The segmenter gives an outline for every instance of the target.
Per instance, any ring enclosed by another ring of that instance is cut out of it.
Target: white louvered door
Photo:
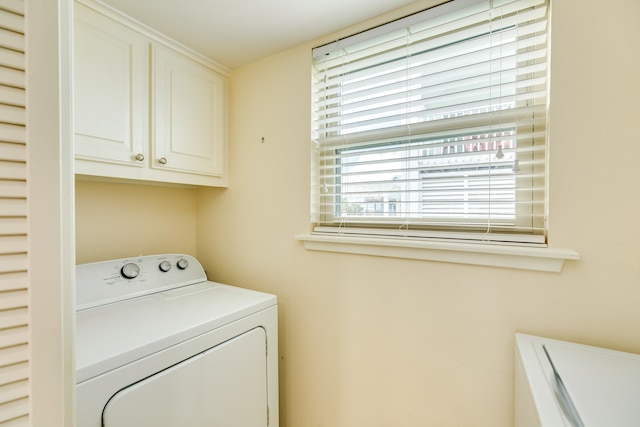
[[[28,309],[27,248],[27,154],[26,146],[25,87],[24,0],[0,0],[0,424],[10,426],[29,425]]]

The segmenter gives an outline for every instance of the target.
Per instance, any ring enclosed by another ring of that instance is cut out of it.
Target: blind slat
[[[385,70],[401,61],[406,62],[411,69],[415,63],[430,63],[440,61],[447,58],[454,58],[480,51],[490,50],[494,51],[498,50],[502,51],[501,55],[507,55],[516,48],[530,47],[540,43],[542,38],[528,38],[521,41],[519,46],[514,44],[514,37],[521,39],[526,36],[530,36],[545,30],[546,22],[542,21],[530,24],[519,25],[517,30],[511,29],[502,30],[499,37],[493,37],[490,33],[497,31],[489,24],[463,31],[459,31],[454,34],[445,34],[441,37],[427,37],[420,39],[415,34],[403,35],[391,44],[376,46],[337,59],[332,62],[322,63],[323,74],[330,78],[347,75],[357,78],[363,75],[367,75],[366,70],[373,66],[384,64],[379,70]],[[507,22],[502,22],[501,28],[510,28],[514,24]],[[371,54],[378,51],[377,55]],[[497,56],[494,52],[493,57]]]
[[[449,113],[465,111],[469,114],[469,110],[490,105],[497,106],[536,99],[543,101],[546,97],[546,90],[541,90],[519,94],[523,88],[542,87],[546,82],[546,78],[535,78],[502,85],[499,93],[495,93],[495,87],[491,86],[459,92],[450,90],[439,96],[439,90],[433,90],[425,89],[420,92],[407,94],[411,97],[421,98],[414,101],[402,102],[402,99],[387,98],[375,99],[383,105],[363,111],[347,112],[341,115],[341,121],[330,118],[320,122],[326,132],[342,131],[344,133],[351,133],[352,129],[367,128],[376,124],[418,121],[422,119]],[[424,105],[423,99],[428,97],[430,101],[428,107]]]
[[[451,138],[462,135],[477,135],[481,138],[483,134],[494,133],[508,127],[512,128],[519,127],[543,126],[545,122],[544,113],[547,105],[540,104],[521,108],[495,111],[488,111],[483,113],[455,116],[413,124],[409,127],[405,124],[384,129],[366,130],[357,134],[333,135],[316,138],[326,147],[344,144],[353,145],[361,142],[390,141],[401,141],[405,139],[415,139],[419,137],[438,138]],[[442,110],[437,112],[442,114]]]
[[[508,0],[489,2],[481,2],[477,0],[459,0],[447,2],[437,7],[425,10],[375,28],[363,33],[359,33],[313,49],[312,56],[316,62],[322,62],[333,59],[343,53],[352,53],[381,40],[387,40],[407,28],[412,28],[419,32],[426,29],[440,27],[439,33],[447,33],[455,28],[462,28],[487,19],[483,12],[490,11],[492,3],[495,8],[499,8],[504,14],[511,14],[543,4],[545,0]]]
[[[454,162],[461,162],[465,157],[472,156],[486,155],[487,151],[492,152],[491,158],[495,159],[495,163],[499,163],[501,159],[497,158],[498,152],[498,146],[506,139],[503,135],[493,136],[452,142],[442,138],[430,138],[425,136],[424,139],[414,138],[398,142],[392,139],[379,141],[373,146],[367,147],[369,153],[381,155],[398,153],[397,145],[404,145],[402,159],[407,160],[413,159],[418,160],[423,159],[422,150],[428,150],[435,151],[428,157],[440,164],[447,161]],[[514,153],[521,155],[543,155],[546,150],[544,146],[538,145],[517,145],[518,141],[533,140],[537,138],[543,138],[545,133],[542,129],[534,132],[513,135],[509,135],[511,140],[516,142],[515,147],[503,146],[503,155]],[[326,175],[336,168],[335,163],[344,157],[339,150],[336,155],[328,155],[323,158],[324,163],[319,165],[319,169]],[[389,156],[385,159],[373,159],[369,161],[361,159],[357,162],[361,165],[371,164],[379,165],[378,170],[384,170],[383,165],[397,163],[398,157]],[[417,166],[420,168],[424,165],[429,166],[426,158],[424,163]],[[453,145],[454,150],[461,147],[461,151],[453,150],[447,151]]]
[[[422,93],[426,87],[432,90],[444,91],[461,87],[473,87],[499,81],[513,82],[522,77],[546,71],[546,63],[534,63],[530,65],[517,67],[518,62],[527,61],[532,62],[545,57],[547,49],[531,51],[524,55],[514,55],[491,60],[474,62],[451,68],[417,70],[413,71],[401,70],[388,75],[376,76],[367,80],[362,80],[352,83],[345,83],[339,87],[331,88],[316,87],[320,92],[321,98],[316,94],[315,105],[326,115],[338,112],[341,104],[353,104],[357,94],[360,98],[370,98],[379,91],[397,93],[401,90],[405,90],[409,93]],[[341,97],[339,93],[350,88],[348,96]]]
[[[451,233],[434,231],[408,230],[386,230],[385,234],[394,236],[407,237],[428,237],[438,239],[450,239]],[[488,240],[496,240],[504,242],[521,243],[525,243],[530,240],[527,238],[523,239],[519,236],[511,234],[504,234],[492,233],[494,238]],[[346,227],[341,230],[343,234],[374,234],[379,233],[379,230],[374,228],[352,228]],[[335,231],[330,227],[317,226],[314,231],[321,233],[332,233]],[[478,240],[480,235],[477,233],[471,233],[466,235],[461,233],[464,240]],[[543,243],[543,241],[540,237],[536,243]]]

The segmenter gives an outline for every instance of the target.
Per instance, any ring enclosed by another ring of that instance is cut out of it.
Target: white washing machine
[[[277,299],[272,295],[207,281],[203,268],[195,258],[186,255],[168,254],[107,261],[77,266],[76,287],[77,308],[76,339],[77,427],[201,427],[208,426],[231,427],[278,427],[278,409]]]
[[[515,427],[640,427],[640,355],[616,351],[517,333],[516,338],[515,410]]]

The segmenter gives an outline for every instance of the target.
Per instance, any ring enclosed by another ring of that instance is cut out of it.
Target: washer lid
[[[640,355],[580,345],[556,342],[546,342],[544,347],[580,419],[574,422],[575,426],[593,427],[604,426],[627,427],[636,427],[640,418]]]
[[[77,312],[76,325],[76,382],[79,383],[181,342],[272,306],[276,305],[276,297],[272,295],[211,282],[200,283],[119,302]]]

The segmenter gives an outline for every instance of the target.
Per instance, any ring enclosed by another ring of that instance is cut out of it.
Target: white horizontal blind
[[[27,244],[27,171],[25,101],[24,0],[0,0],[0,426],[29,426],[29,345],[28,312]]]
[[[373,38],[367,38],[367,32],[314,49],[314,181],[314,218],[323,231],[346,231],[359,226],[358,233],[383,234],[385,229],[401,229],[404,235],[429,236],[429,231],[455,238],[541,243],[545,241],[545,209],[548,0],[455,0],[372,30]]]

